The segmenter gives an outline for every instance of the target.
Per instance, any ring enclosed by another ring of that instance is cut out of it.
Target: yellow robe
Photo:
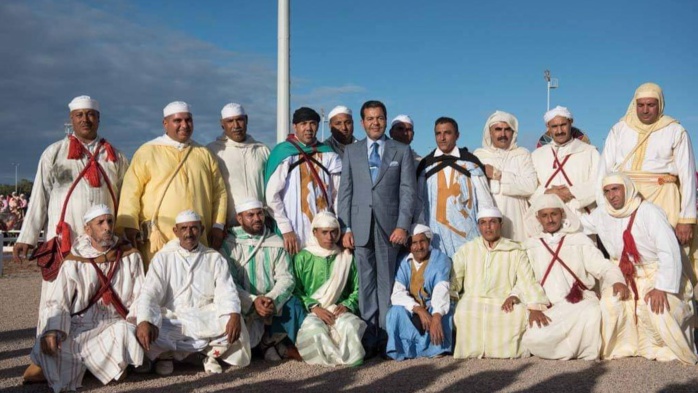
[[[192,141],[192,150],[167,189],[157,217],[159,230],[165,238],[165,243],[175,238],[173,231],[176,216],[184,210],[192,209],[201,215],[204,228],[201,238],[202,243],[207,244],[207,235],[214,224],[224,225],[226,221],[227,205],[227,192],[215,158],[208,149]],[[141,223],[151,220],[158,203],[170,177],[187,150],[157,142],[165,137],[156,139],[140,147],[133,156],[132,162],[124,178],[121,192],[119,210],[117,220],[117,230],[122,233],[124,228],[140,229]],[[147,242],[139,248],[147,265],[154,253],[150,249],[150,244]]]

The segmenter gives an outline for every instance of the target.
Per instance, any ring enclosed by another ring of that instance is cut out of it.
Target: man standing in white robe
[[[207,373],[222,373],[222,368],[217,359],[232,365],[243,367],[249,365],[251,357],[248,333],[240,315],[240,300],[226,261],[220,253],[198,242],[203,230],[201,218],[196,212],[189,210],[177,215],[173,230],[177,238],[170,241],[153,258],[137,303],[137,337],[151,360],[159,359],[155,365],[155,372],[160,375],[170,375],[173,371],[173,359],[182,360],[191,354],[200,352],[204,354],[203,366]]]
[[[320,117],[312,108],[302,107],[293,113],[293,124],[294,134],[290,134],[285,141],[276,145],[272,151],[265,170],[266,190],[266,203],[271,210],[278,229],[277,233],[283,237],[286,250],[293,256],[302,249],[311,235],[311,226],[314,216],[318,213],[326,210],[334,212],[342,167],[342,159],[329,147],[316,139]]]
[[[523,336],[522,345],[535,356],[546,359],[559,360],[581,359],[586,360],[595,360],[599,358],[602,343],[601,334],[601,312],[597,295],[593,290],[599,279],[602,289],[609,288],[612,292],[604,292],[604,296],[616,296],[621,300],[628,299],[629,291],[619,268],[604,258],[602,253],[590,239],[580,231],[580,220],[557,195],[545,194],[535,199],[526,216],[526,229],[531,236],[524,244],[536,278],[541,284],[551,304],[545,314],[550,322],[544,327],[531,326]]]
[[[143,359],[143,351],[135,336],[135,316],[132,305],[140,290],[144,277],[142,259],[136,250],[128,245],[120,244],[113,231],[114,218],[110,208],[105,205],[94,205],[84,216],[84,234],[76,239],[70,252],[63,263],[56,279],[45,296],[45,308],[40,311],[46,324],[31,353],[32,362],[41,367],[50,387],[54,392],[73,391],[80,387],[87,369],[105,385],[113,380],[123,380],[127,365],[140,366]]]
[[[612,127],[606,139],[598,171],[597,188],[597,198],[599,205],[606,203],[601,191],[600,182],[608,174],[614,172],[623,172],[633,181],[638,192],[645,200],[658,206],[666,213],[669,222],[674,229],[680,244],[691,249],[685,251],[693,261],[691,276],[695,286],[697,268],[695,254],[698,249],[698,237],[694,236],[696,220],[696,190],[695,157],[689,133],[677,120],[664,114],[665,103],[662,89],[654,83],[646,83],[637,88],[624,117]]]
[[[625,174],[613,173],[602,179],[603,193],[607,202],[583,221],[587,231],[597,234],[606,247],[613,262],[618,265],[632,291],[632,297],[626,300],[606,296],[601,299],[603,348],[601,357],[608,359],[637,356],[660,361],[678,360],[687,364],[695,364],[697,360],[695,353],[691,322],[694,316],[693,295],[692,287],[686,274],[682,274],[681,252],[674,231],[661,208],[642,199],[633,182]]]
[[[527,237],[524,227],[524,216],[529,206],[528,199],[536,189],[538,182],[537,175],[531,159],[531,154],[527,149],[517,146],[518,124],[517,118],[511,114],[496,110],[487,120],[483,132],[483,146],[473,152],[485,166],[485,172],[489,180],[489,186],[496,205],[503,214],[502,236],[522,243]]]
[[[531,197],[531,201],[543,194],[555,194],[579,217],[590,213],[595,207],[596,195],[595,191],[599,153],[595,147],[572,137],[573,114],[565,107],[558,106],[545,113],[544,118],[549,134],[552,138],[552,142],[535,150],[532,154],[532,159],[538,178],[538,187]]]
[[[264,170],[271,151],[268,147],[255,139],[247,133],[248,117],[243,107],[236,103],[228,103],[222,108],[220,123],[224,133],[214,141],[206,146],[218,160],[218,166],[225,184],[228,196],[226,227],[230,228],[238,224],[234,205],[245,198],[252,198],[256,200],[264,200]]]
[[[100,107],[98,101],[87,96],[77,96],[68,104],[73,133],[59,141],[50,145],[41,155],[27,212],[18,238],[13,248],[14,261],[19,262],[29,256],[29,251],[37,245],[42,230],[48,240],[60,234],[61,251],[65,254],[69,252],[73,242],[84,233],[83,216],[94,204],[105,204],[114,210],[116,201],[128,164],[126,157],[98,134],[100,122]],[[43,381],[42,372],[31,364],[24,374],[25,381]],[[44,300],[52,282],[43,280],[39,310],[44,310]],[[37,334],[44,332],[45,322],[40,316],[37,326]],[[76,185],[68,198],[69,189],[77,181]],[[65,217],[61,223],[61,216],[65,204]],[[78,179],[83,170],[85,172],[82,178]],[[94,157],[96,164],[91,164]],[[100,166],[105,172],[99,171]]]

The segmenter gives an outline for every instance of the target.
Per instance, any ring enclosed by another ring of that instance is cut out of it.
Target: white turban
[[[339,228],[339,223],[336,217],[333,213],[326,211],[322,211],[316,214],[311,225],[312,229],[321,228],[329,228],[333,229],[335,228]]]
[[[185,102],[181,101],[175,101],[168,104],[163,110],[163,117],[167,117],[174,114],[179,113],[191,113],[189,105]]]
[[[241,116],[247,115],[244,109],[240,104],[234,103],[228,103],[222,108],[221,113],[221,119],[225,119],[230,117]]]
[[[340,105],[333,108],[329,113],[327,118],[331,120],[335,115],[341,114],[345,114],[351,116],[352,116],[352,110],[345,106]]]
[[[411,228],[411,236],[415,236],[421,234],[425,234],[426,237],[431,240],[433,237],[433,233],[429,227],[425,225],[419,224],[413,224]]]
[[[478,220],[482,218],[503,218],[503,216],[500,210],[496,207],[489,207],[487,208],[482,208],[478,210],[477,214],[477,218]]]
[[[555,194],[542,194],[534,199],[524,218],[524,223],[528,236],[532,237],[536,237],[542,234],[543,228],[538,220],[537,215],[540,210],[552,208],[557,208],[563,210],[565,216],[562,223],[562,226],[559,232],[564,233],[572,233],[576,232],[580,229],[581,223],[576,214]]]
[[[187,210],[179,213],[176,217],[175,224],[177,224],[191,222],[201,221],[201,218],[199,214],[192,210]]]
[[[263,203],[257,199],[252,197],[248,197],[246,198],[242,198],[239,202],[234,205],[236,213],[241,213],[248,210],[259,209],[263,208]]]
[[[546,124],[556,117],[561,116],[571,120],[573,120],[573,116],[571,112],[565,107],[560,106],[556,106],[556,107],[546,112],[544,116],[544,120]]]
[[[92,220],[97,217],[104,215],[112,215],[111,209],[104,204],[98,204],[92,206],[85,214],[83,217],[83,222],[85,226]]]
[[[408,115],[400,114],[393,119],[391,123],[391,128],[397,123],[401,122],[403,123],[407,123],[411,125],[414,125],[413,121]]]
[[[93,99],[89,96],[83,95],[74,98],[68,105],[71,112],[72,111],[82,109],[91,109],[99,111],[99,104],[97,100]]]

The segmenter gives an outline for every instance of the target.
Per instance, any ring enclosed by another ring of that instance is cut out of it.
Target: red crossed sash
[[[118,249],[115,261],[111,263],[109,270],[106,276],[97,265],[94,260],[94,258],[90,258],[89,261],[94,268],[101,284],[97,292],[93,296],[85,308],[75,313],[71,314],[71,316],[83,314],[85,312],[94,305],[101,299],[106,306],[112,305],[120,316],[125,319],[129,311],[123,304],[120,298],[113,288],[111,282],[116,272],[121,261],[122,254],[122,250]]]
[[[641,258],[632,234],[631,231],[638,209],[636,209],[631,215],[627,228],[624,231],[622,236],[623,242],[623,249],[619,263],[619,267],[628,285],[629,285],[633,292],[636,309],[639,296],[637,287],[634,278],[635,272],[635,268],[634,264],[641,260]],[[635,319],[637,323],[637,313],[635,313]]]
[[[545,241],[540,237],[540,241],[553,257],[547,268],[541,283],[541,287],[544,285],[551,270],[555,263],[559,262],[564,269],[571,274],[575,281],[569,293],[565,298],[569,302],[573,304],[577,303],[583,299],[583,290],[588,290],[588,289],[568,266],[560,259],[559,254],[566,236],[563,236],[554,252]]]
[[[573,186],[573,183],[571,182],[564,169],[565,165],[571,156],[572,155],[567,156],[560,162],[556,152],[553,148],[552,151],[554,157],[553,168],[555,170],[546,182],[545,187],[547,189],[554,178],[558,173],[562,174],[569,186]]]

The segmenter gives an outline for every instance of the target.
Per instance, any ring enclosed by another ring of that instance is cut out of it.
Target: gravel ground
[[[481,392],[560,392],[698,392],[698,368],[682,365],[678,362],[660,363],[638,358],[601,362],[569,361],[546,361],[535,358],[516,360],[473,360],[459,361],[446,357],[432,360],[424,359],[400,362],[372,360],[357,368],[328,368],[314,367],[292,361],[274,364],[255,359],[249,367],[242,369],[230,367],[221,375],[207,376],[200,367],[176,363],[174,375],[165,378],[154,375],[130,375],[125,382],[105,386],[88,374],[83,381],[84,389],[97,392],[118,392],[122,391],[151,393],[156,389],[167,392],[219,392],[231,390],[246,392],[295,391],[327,393],[337,391],[370,392],[379,391],[414,392],[458,391]],[[0,392],[49,392],[47,385],[21,385],[21,376],[28,362],[28,354],[33,343],[40,288],[40,277],[35,267],[13,265],[10,261],[6,266],[5,275],[0,281]]]

